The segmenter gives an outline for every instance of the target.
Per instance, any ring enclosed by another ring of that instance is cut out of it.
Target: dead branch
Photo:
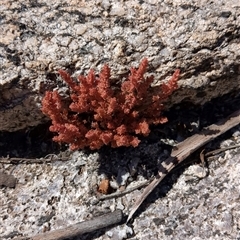
[[[228,150],[236,148],[239,148],[240,146],[240,144],[236,144],[236,145],[231,146],[218,149],[205,153],[205,156],[208,157],[216,155],[225,151]]]
[[[153,181],[145,188],[141,196],[137,200],[134,205],[128,216],[127,223],[131,219],[133,215],[142,203],[153,190],[163,179],[171,170],[185,159],[192,153],[209,142],[213,140],[217,137],[240,123],[240,109],[228,117],[222,120],[215,124],[213,124],[208,127],[204,129],[199,133],[192,136],[180,143],[172,150],[171,156],[162,163],[159,168],[160,169],[157,175]]]
[[[99,201],[107,200],[108,199],[120,197],[126,194],[136,190],[145,186],[150,183],[151,179],[144,181],[135,186],[134,186],[130,188],[126,188],[125,190],[106,195],[103,195],[98,198]]]
[[[41,240],[45,239],[50,240],[61,240],[70,238],[94,231],[105,227],[108,227],[117,223],[121,222],[123,218],[123,214],[121,210],[116,210],[116,211],[108,213],[87,221],[82,222],[60,229],[55,230],[48,232],[36,235],[32,237],[26,238],[20,238],[17,240],[24,240],[22,239],[33,240]]]
[[[65,161],[69,160],[69,157],[58,157],[57,155],[51,154],[49,154],[43,158],[27,158],[5,157],[1,157],[0,159],[0,163],[7,164],[33,164],[35,163],[40,164],[53,162],[58,161]]]

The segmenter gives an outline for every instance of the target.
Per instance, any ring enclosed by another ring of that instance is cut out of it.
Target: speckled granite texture
[[[202,104],[210,99],[240,88],[240,45],[239,41],[240,25],[240,5],[239,0],[220,1],[216,0],[210,2],[206,0],[196,1],[154,1],[150,0],[106,1],[99,0],[81,1],[56,1],[36,0],[32,1],[24,0],[15,1],[9,0],[2,0],[0,6],[1,18],[0,59],[1,63],[0,86],[0,130],[15,131],[30,126],[35,126],[46,120],[39,109],[42,96],[47,89],[62,88],[63,85],[57,74],[57,70],[61,68],[66,69],[75,74],[86,74],[91,67],[98,71],[106,62],[111,66],[113,78],[126,75],[131,66],[137,66],[142,58],[146,57],[150,60],[149,72],[156,74],[156,84],[172,75],[176,68],[180,68],[182,73],[179,89],[168,102],[168,106],[183,101],[189,101],[196,104]]]
[[[6,174],[11,174],[17,179],[16,188],[0,187],[0,239],[6,240],[32,236],[38,233],[61,228],[119,208],[126,214],[143,189],[141,189],[118,198],[97,202],[97,187],[103,178],[109,178],[114,191],[130,187],[156,175],[158,163],[169,156],[172,146],[206,126],[216,122],[234,111],[240,104],[239,98],[235,100],[235,94],[229,94],[203,108],[192,104],[203,104],[213,98],[240,89],[240,26],[240,0],[216,1],[174,1],[136,0],[118,1],[92,0],[86,1],[2,0],[0,6],[0,71],[0,156],[44,157],[49,153],[59,154],[48,136],[47,126],[43,131],[38,125],[47,120],[39,110],[42,96],[46,90],[56,88],[62,90],[66,89],[56,72],[60,68],[67,69],[75,75],[85,73],[91,68],[99,70],[104,63],[108,63],[112,69],[113,78],[120,75],[125,76],[130,66],[136,66],[143,57],[148,57],[150,63],[149,72],[154,73],[159,81],[168,78],[176,68],[180,68],[182,73],[179,90],[173,95],[167,106],[183,102],[168,113],[169,123],[153,128],[149,137],[143,139],[139,147],[114,149],[104,148],[97,152],[81,151],[60,153],[70,155],[70,161],[44,164],[0,164],[0,170]],[[128,239],[134,240],[149,239],[234,240],[240,238],[240,149],[236,148],[222,153],[209,160],[209,175],[202,179],[202,174],[205,170],[198,164],[182,167],[174,171],[158,186],[141,207],[130,224],[102,230],[75,239],[115,240]],[[216,141],[207,145],[207,149],[211,150],[232,145],[240,144],[240,130],[239,125]],[[199,160],[199,153],[191,155],[190,160]],[[11,133],[20,129],[24,129],[17,133]]]
[[[97,202],[97,187],[103,178],[109,178],[114,191],[134,186],[156,174],[157,164],[170,155],[171,145],[185,136],[173,129],[179,125],[172,122],[163,127],[155,128],[151,135],[147,138],[136,148],[127,148],[115,149],[105,148],[97,152],[84,152],[78,151],[71,153],[69,161],[44,164],[20,164],[16,165],[0,164],[1,170],[7,174],[12,174],[17,180],[16,188],[0,188],[0,221],[1,225],[0,232],[0,239],[9,239],[21,236],[32,236],[38,233],[64,227],[119,208],[126,214],[134,202],[139,196],[142,190],[137,190],[124,196]],[[174,170],[154,191],[147,199],[134,217],[134,221],[127,226],[125,224],[79,237],[74,239],[96,239],[100,240],[111,239],[129,239],[133,240],[148,239],[213,239],[226,240],[239,239],[240,220],[240,147],[225,151],[207,160],[209,164],[209,175],[204,177],[205,169],[201,165],[192,163]],[[206,147],[206,151],[240,144],[240,126],[233,129],[216,141],[209,143]],[[188,115],[182,112],[191,124],[186,130],[196,131],[190,127],[197,126],[194,118],[198,117],[196,113]],[[191,155],[188,161],[196,161],[199,157],[199,153]],[[45,141],[39,144],[39,151],[44,148]],[[204,124],[204,111],[199,121]],[[13,150],[10,154],[18,154],[21,150]],[[228,111],[225,107],[219,111]],[[3,138],[0,143],[4,147]],[[188,125],[187,121],[183,122]]]

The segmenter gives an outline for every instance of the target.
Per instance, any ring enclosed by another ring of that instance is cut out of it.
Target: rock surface
[[[77,151],[73,152],[65,151],[55,151],[50,140],[45,138],[47,127],[30,131],[17,138],[15,133],[8,133],[7,137],[0,132],[0,155],[8,156],[41,157],[51,158],[48,154],[56,152],[59,156],[69,156],[69,161],[56,161],[40,164],[28,162],[4,164],[0,158],[1,173],[13,176],[16,181],[16,188],[6,187],[0,188],[0,239],[6,240],[31,237],[36,234],[62,228],[78,222],[87,220],[116,209],[120,209],[127,215],[135,200],[140,196],[142,189],[131,192],[123,196],[97,202],[98,196],[107,196],[98,192],[102,179],[108,179],[112,182],[111,187],[113,192],[131,188],[156,175],[158,164],[169,156],[172,148],[176,143],[199,131],[203,127],[222,119],[240,105],[240,96],[226,104],[226,97],[206,105],[202,108],[189,110],[181,109],[173,111],[168,123],[155,127],[149,136],[143,139],[140,145],[135,148],[124,148],[114,149],[106,147],[98,151]],[[146,200],[134,217],[133,222],[128,225],[121,225],[75,238],[75,240],[85,240],[94,239],[98,240],[145,239],[203,239],[222,240],[239,239],[240,217],[240,203],[239,199],[240,185],[240,125],[204,147],[205,152],[230,146],[237,147],[230,150],[224,150],[220,153],[207,159],[209,166],[209,174],[205,175],[205,169],[198,164],[193,164],[199,157],[199,153],[191,155],[184,163],[165,178]],[[53,155],[53,160],[58,156]]]
[[[133,162],[137,163],[137,178],[131,175],[128,180],[127,188],[138,184],[151,175],[151,167],[156,166],[158,161],[168,153],[164,147],[160,147],[160,143],[143,143],[136,150],[129,149],[123,152],[119,151],[111,151],[88,154],[81,152],[72,153],[69,161],[43,164],[0,165],[4,172],[13,174],[18,180],[15,188],[0,188],[0,217],[1,221],[0,238],[6,240],[22,236],[26,238],[36,234],[66,227],[71,224],[90,219],[107,212],[119,209],[128,215],[128,209],[141,194],[141,190],[134,191],[122,197],[97,202],[97,194],[96,188],[103,178],[117,176],[118,172],[128,168]],[[156,189],[143,205],[140,212],[134,218],[133,223],[128,226],[124,224],[102,231],[98,231],[90,235],[80,236],[74,240],[93,239],[99,240],[144,239],[215,239],[222,240],[239,238],[240,218],[240,203],[239,199],[240,185],[240,148],[226,151],[209,162],[209,175],[202,178],[203,167],[195,164],[183,170],[174,172],[163,182]],[[240,144],[240,127],[231,132],[235,139],[226,140],[221,142],[221,148],[231,145]],[[146,166],[145,170],[140,167]]]
[[[195,104],[202,104],[213,98],[240,88],[240,4],[238,0],[218,1],[191,1],[191,5],[186,1],[154,1],[150,0],[142,1],[133,0],[123,1],[104,1],[100,0],[80,1],[48,1],[44,0],[34,1],[18,0],[20,1],[3,0],[0,7],[1,17],[0,59],[1,63],[0,88],[0,131],[14,131],[39,124],[46,121],[40,110],[42,96],[46,90],[64,87],[56,72],[59,68],[68,69],[71,73],[80,74],[86,74],[91,67],[98,70],[107,62],[112,69],[113,78],[126,75],[131,66],[136,66],[144,56],[150,60],[149,73],[155,74],[156,78],[155,85],[171,76],[176,68],[180,68],[182,73],[180,84],[180,88],[169,101],[167,106],[184,101],[189,101]]]
[[[55,88],[64,89],[62,81],[56,73],[59,68],[67,69],[75,75],[87,73],[90,68],[99,70],[105,62],[111,66],[113,78],[120,75],[125,76],[131,66],[136,66],[144,56],[150,60],[149,73],[153,73],[160,82],[170,77],[176,68],[180,68],[182,73],[179,90],[173,95],[167,106],[186,101],[196,104],[203,104],[211,99],[240,89],[240,4],[239,0],[219,1],[208,1],[204,0],[187,2],[183,0],[170,1],[142,0],[117,1],[93,0],[86,1],[2,0],[0,7],[1,36],[0,41],[0,156],[35,158],[44,157],[51,153],[69,155],[69,161],[59,161],[42,164],[30,163],[8,164],[0,162],[2,180],[0,185],[0,239],[8,240],[31,236],[67,226],[119,208],[127,215],[134,201],[139,197],[142,189],[130,193],[124,196],[97,202],[98,188],[103,179],[109,179],[112,192],[131,187],[151,178],[156,174],[158,164],[170,154],[173,145],[209,125],[227,116],[240,106],[240,97],[230,94],[200,107],[193,106],[187,109],[186,105],[174,107],[169,113],[167,124],[154,127],[150,135],[136,148],[111,149],[107,147],[95,152],[83,151],[69,152],[52,143],[47,126],[38,125],[47,120],[40,111],[41,99],[46,90]],[[195,240],[206,239],[215,240],[240,239],[240,198],[240,152],[238,148],[221,152],[221,154],[208,159],[210,175],[203,177],[204,170],[199,165],[183,166],[174,171],[159,185],[143,204],[130,225],[121,225],[75,238],[100,240],[143,239],[191,239]],[[208,150],[212,150],[240,144],[240,127],[238,126],[218,139],[204,147]],[[200,156],[192,154],[190,160],[197,160]],[[155,90],[159,82],[155,81]],[[10,181],[4,176],[11,176]],[[25,129],[30,126],[37,127]]]

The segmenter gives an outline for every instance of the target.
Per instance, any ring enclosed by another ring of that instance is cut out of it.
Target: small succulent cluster
[[[141,61],[139,68],[131,68],[128,78],[117,88],[113,88],[110,83],[110,68],[105,64],[98,77],[93,70],[90,70],[87,76],[79,76],[78,81],[74,81],[68,73],[59,69],[59,73],[70,89],[70,105],[65,102],[57,91],[47,91],[42,101],[42,112],[53,120],[49,130],[57,133],[53,140],[60,143],[65,143],[69,144],[71,150],[81,149],[88,147],[91,149],[98,149],[105,145],[110,145],[111,147],[130,146],[138,147],[139,141],[139,135],[147,136],[150,132],[149,126],[152,124],[161,124],[168,120],[161,115],[163,108],[162,102],[168,98],[177,87],[177,83],[180,71],[176,70],[171,79],[165,84],[161,84],[161,90],[158,95],[153,96],[150,91],[154,76],[144,77],[148,66],[148,61],[146,58]],[[146,103],[146,99],[151,99],[150,103]]]

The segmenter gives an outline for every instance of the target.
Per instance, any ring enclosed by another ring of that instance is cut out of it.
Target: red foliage
[[[122,83],[120,88],[114,90],[110,85],[110,69],[106,64],[102,69],[98,78],[92,69],[87,76],[78,76],[78,82],[74,81],[67,72],[59,69],[59,73],[70,88],[71,92],[70,96],[71,102],[69,106],[66,105],[57,91],[47,91],[42,101],[42,112],[51,118],[52,122],[52,126],[50,126],[50,131],[59,133],[52,140],[69,144],[72,150],[88,147],[92,149],[98,149],[104,145],[111,145],[112,147],[127,146],[138,146],[140,141],[137,135],[147,136],[150,132],[149,125],[163,123],[168,120],[160,114],[163,108],[162,102],[177,89],[177,82],[180,72],[178,69],[169,81],[161,86],[161,92],[159,95],[150,97],[153,101],[146,105],[146,100],[150,95],[150,86],[153,81],[153,76],[148,77],[144,77],[148,65],[148,61],[146,58],[142,60],[138,69],[131,68],[131,72],[126,81]]]

